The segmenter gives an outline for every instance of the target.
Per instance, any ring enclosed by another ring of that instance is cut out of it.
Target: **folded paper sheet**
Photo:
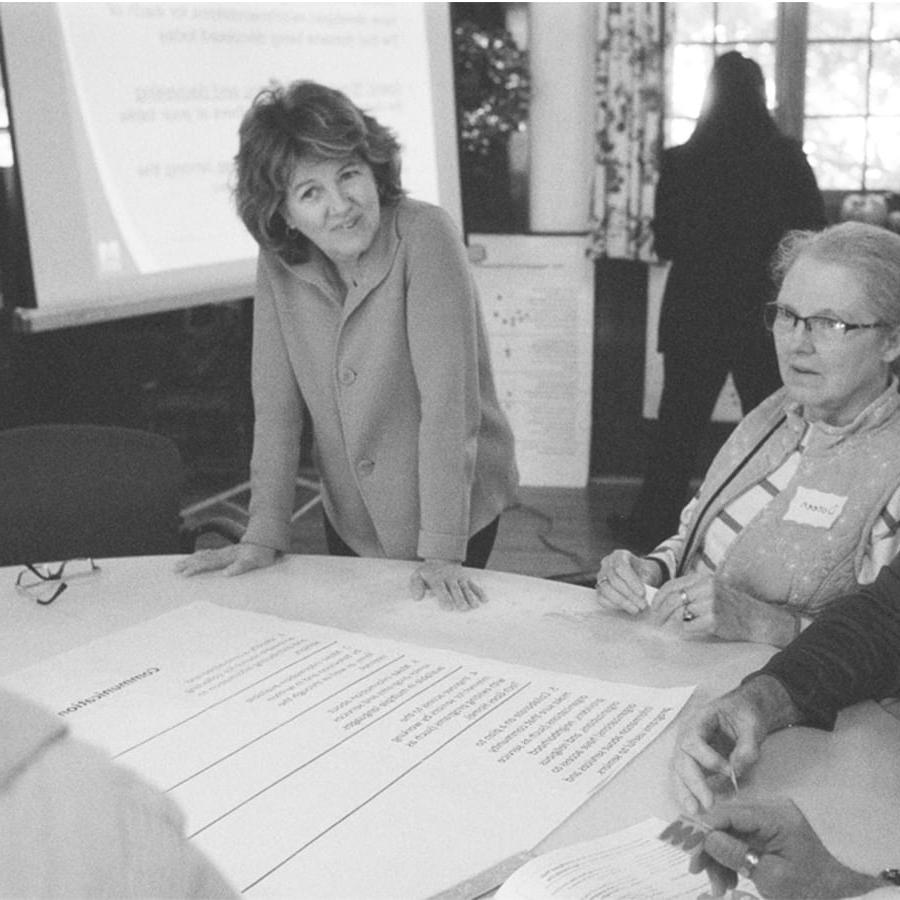
[[[184,808],[191,837],[247,896],[365,897],[425,897],[443,891],[515,854],[532,848],[656,737],[674,719],[693,688],[656,689],[609,683],[402,643],[266,615],[196,602],[5,678],[4,684],[52,707],[81,736],[100,744],[168,793]]]
[[[651,818],[621,831],[595,840],[582,842],[541,855],[527,863],[510,877],[497,893],[496,900],[632,900],[703,900],[711,897],[709,882],[705,873],[691,874],[688,869],[688,856],[677,847],[659,840],[659,835],[667,823],[659,819]],[[729,900],[757,900],[753,884],[742,878],[736,889],[729,893]]]

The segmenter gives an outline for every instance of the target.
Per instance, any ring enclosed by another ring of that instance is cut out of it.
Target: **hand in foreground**
[[[707,870],[715,896],[720,896],[736,884],[738,871],[750,878],[764,898],[796,898],[800,900],[827,900],[834,898],[856,897],[878,887],[880,883],[876,877],[859,873],[843,865],[827,850],[799,808],[790,800],[780,799],[772,801],[738,802],[721,803],[700,819],[714,829],[705,838],[702,852],[693,857],[690,868],[694,872]]]
[[[219,548],[199,550],[177,562],[175,566],[175,571],[186,576],[190,576],[204,572],[222,570],[225,576],[232,576],[272,565],[275,561],[277,553],[274,549],[251,543],[236,543]]]
[[[662,573],[659,564],[623,549],[618,549],[607,555],[601,562],[596,584],[597,600],[601,608],[612,611],[623,610],[633,615],[640,613],[647,607],[645,592],[645,585],[656,587],[661,583]]]
[[[713,636],[730,641],[749,641],[784,646],[794,637],[794,620],[790,614],[758,599],[749,594],[717,581],[711,574],[691,574],[668,582],[661,588],[654,603],[653,620],[661,626],[671,621],[681,623],[684,633],[696,637]]]
[[[710,702],[688,715],[680,729],[673,764],[676,794],[682,808],[692,814],[712,806],[717,792],[730,783],[732,772],[736,778],[747,772],[758,759],[761,745],[768,732],[763,713],[741,687]]]
[[[409,581],[413,600],[422,600],[429,589],[436,596],[440,605],[448,609],[468,610],[480,606],[487,599],[482,589],[466,575],[461,563],[436,559],[426,559],[416,570]]]
[[[715,792],[731,781],[732,774],[736,779],[746,773],[758,759],[762,743],[768,734],[801,721],[802,714],[781,682],[768,674],[755,674],[735,689],[689,712],[679,732],[673,764],[676,793],[683,809],[692,814],[713,804]]]

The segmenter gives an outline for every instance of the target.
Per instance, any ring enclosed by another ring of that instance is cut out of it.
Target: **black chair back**
[[[0,431],[0,566],[81,558],[181,553],[179,510],[184,471],[177,445],[165,436],[140,430],[110,426],[64,424],[31,426]]]

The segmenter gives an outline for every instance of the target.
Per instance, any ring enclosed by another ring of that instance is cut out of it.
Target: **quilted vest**
[[[761,599],[813,616],[827,604],[855,587],[872,528],[885,505],[900,484],[900,399],[896,380],[851,423],[838,427],[815,421],[797,471],[785,488],[735,537],[715,575],[717,579]],[[687,534],[694,534],[682,572],[688,572],[702,544],[703,534],[720,510],[778,467],[798,446],[806,427],[799,406],[788,400],[786,390],[780,389],[744,418],[712,463],[705,478]],[[744,460],[741,469],[728,481]]]

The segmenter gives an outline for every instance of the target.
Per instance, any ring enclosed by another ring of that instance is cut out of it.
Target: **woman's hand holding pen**
[[[442,607],[449,609],[468,610],[479,606],[485,602],[487,598],[479,585],[469,578],[460,562],[436,559],[426,559],[416,570],[409,581],[413,600],[422,600],[429,589],[434,594]]]
[[[662,579],[661,568],[657,563],[623,549],[618,549],[606,556],[601,562],[601,567],[597,577],[596,590],[599,607],[612,611],[623,610],[633,615],[640,614],[647,606],[645,586],[657,587]]]

